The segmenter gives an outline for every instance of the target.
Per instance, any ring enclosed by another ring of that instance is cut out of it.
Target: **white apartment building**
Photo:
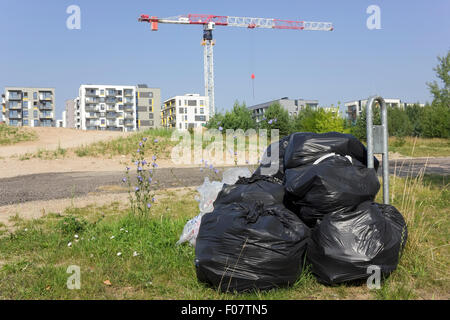
[[[368,101],[367,99],[363,99],[361,100],[356,100],[347,102],[344,104],[346,109],[347,109],[347,117],[354,122],[361,113],[364,108],[365,108]],[[395,98],[384,98],[387,107],[397,107],[404,108],[406,104],[401,101],[401,99]]]
[[[75,116],[75,127],[84,130],[101,130],[124,131],[136,131],[136,86],[107,85],[80,85],[78,100],[75,98],[74,118]]]
[[[204,127],[209,119],[208,97],[197,94],[184,94],[186,95],[176,96],[169,99],[165,100],[161,110],[161,118],[162,126],[168,128],[176,128],[180,130],[186,130],[190,128]]]

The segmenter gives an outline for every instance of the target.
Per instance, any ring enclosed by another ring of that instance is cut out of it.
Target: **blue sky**
[[[0,5],[0,28],[2,36],[0,55],[0,88],[7,86],[56,87],[58,119],[63,109],[65,100],[76,97],[80,84],[92,83],[107,84],[135,84],[142,83],[161,88],[163,100],[179,93],[203,93],[203,49],[201,45],[202,27],[160,24],[158,32],[151,32],[148,24],[137,22],[138,16],[143,13],[163,17],[192,13],[334,22],[335,31],[329,32],[235,28],[218,26],[214,32],[215,41],[215,60],[216,110],[229,109],[236,99],[250,105],[281,97],[318,99],[321,106],[367,97],[375,93],[388,97],[397,97],[409,102],[432,100],[425,82],[436,79],[432,68],[436,66],[438,55],[444,56],[450,48],[450,0],[384,0],[234,1],[151,1],[49,0],[31,1],[17,0],[11,1],[1,0]],[[73,4],[81,7],[81,30],[66,29],[66,8]],[[381,8],[381,30],[368,30],[366,8],[373,3]],[[255,96],[253,99],[251,73],[255,74]]]

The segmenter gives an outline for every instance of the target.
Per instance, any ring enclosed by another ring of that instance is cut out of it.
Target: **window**
[[[119,107],[119,111],[122,111],[123,109],[123,105],[119,105],[118,109]]]
[[[187,108],[185,108],[184,110],[184,114],[185,112],[187,115],[188,111],[187,113]]]
[[[149,119],[153,119],[154,117],[153,113],[149,113]]]
[[[34,120],[34,126],[37,127],[39,126],[39,121],[38,120]]]
[[[23,125],[26,126],[28,126],[28,119],[24,119],[23,121]]]
[[[187,104],[187,100],[184,100],[184,104],[186,107]]]
[[[197,106],[197,100],[188,100],[188,106]]]
[[[28,115],[28,110],[23,110],[23,117],[25,118],[26,117],[27,119]]]
[[[35,100],[33,103],[33,106],[37,106],[37,102]]]
[[[149,99],[149,105],[152,105],[153,103],[153,99]]]
[[[24,108],[28,108],[28,101],[23,101],[23,106]]]
[[[179,108],[179,113],[182,114],[184,113],[184,108]]]
[[[200,106],[204,106],[204,100],[200,100]]]
[[[187,121],[187,115],[185,115],[185,121]]]
[[[197,112],[197,108],[195,108],[195,115]]]
[[[100,91],[100,95],[104,95],[104,90],[102,88]]]
[[[200,114],[204,114],[204,108],[200,108]]]
[[[101,124],[104,125],[105,123],[105,119],[101,119]]]
[[[37,100],[37,92],[33,92],[33,99]]]
[[[33,118],[38,118],[38,110],[34,110],[33,113]]]
[[[196,115],[195,117],[195,121],[206,121],[206,116]]]
[[[179,128],[182,129],[182,123],[179,123]]]
[[[181,100],[178,100],[179,104],[180,107],[181,105]]]
[[[27,98],[28,97],[28,93],[26,92],[22,93],[24,94],[24,98]]]

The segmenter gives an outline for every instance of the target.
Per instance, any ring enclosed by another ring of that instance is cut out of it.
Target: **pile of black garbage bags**
[[[368,268],[378,267],[383,277],[388,276],[396,268],[407,238],[407,228],[403,217],[395,207],[372,202],[381,187],[376,173],[379,163],[374,159],[375,169],[367,169],[367,151],[363,144],[352,135],[331,132],[322,134],[308,133],[294,133],[269,146],[260,165],[251,178],[240,178],[233,186],[225,184],[214,203],[214,211],[203,216],[196,242],[195,252],[196,256],[195,263],[198,279],[224,292],[241,292],[255,289],[264,290],[292,285],[296,282],[307,265],[311,265],[311,271],[321,283],[330,285],[367,279],[371,275]],[[271,159],[271,149],[278,147],[279,158]],[[275,165],[277,169],[267,176],[267,168]]]

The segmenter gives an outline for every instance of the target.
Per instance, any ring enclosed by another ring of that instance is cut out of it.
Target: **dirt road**
[[[105,193],[122,193],[127,191],[126,186],[121,181],[124,176],[122,171],[104,171],[102,172],[71,172],[34,174],[0,179],[0,206],[15,204],[30,201],[45,200],[80,197],[94,192]],[[157,188],[161,189],[175,187],[200,186],[206,176],[216,180],[220,180],[224,169],[220,169],[217,175],[208,169],[202,171],[198,168],[159,168],[156,172],[154,178]],[[409,174],[416,176],[421,169],[425,168],[426,174],[450,175],[450,157],[445,158],[421,159],[390,160],[390,174],[396,173],[399,177]]]

